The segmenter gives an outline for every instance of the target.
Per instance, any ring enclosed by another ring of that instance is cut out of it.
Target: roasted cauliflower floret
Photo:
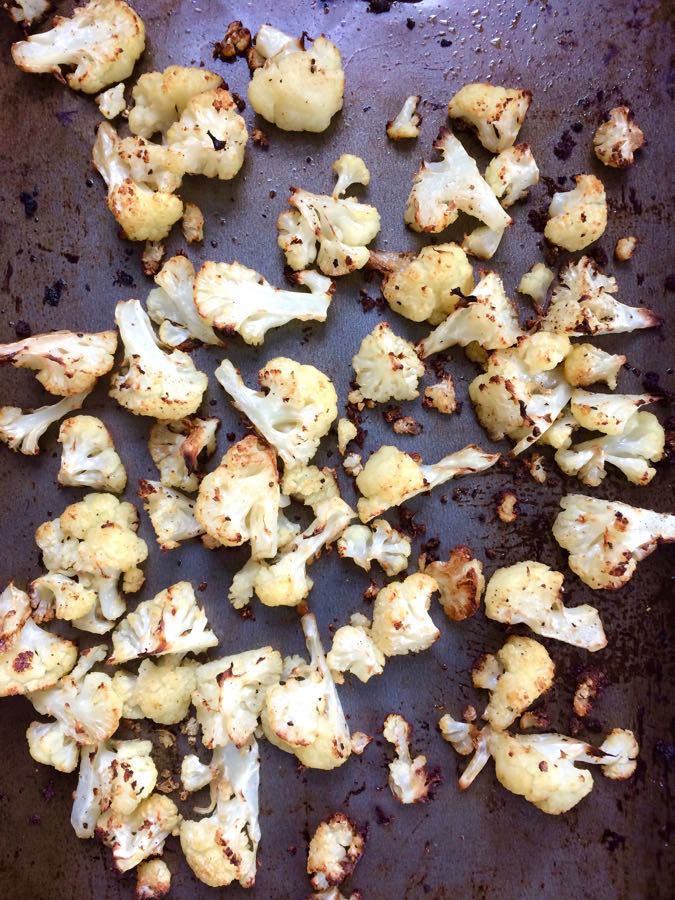
[[[644,134],[633,120],[633,113],[628,106],[613,107],[609,112],[606,120],[596,130],[593,136],[593,148],[596,156],[604,165],[615,168],[626,168],[632,165],[634,161],[634,152],[640,149],[645,142]]]
[[[320,503],[335,497],[340,498],[340,494],[334,469],[326,467],[320,469],[313,465],[298,465],[285,469],[281,485],[283,495],[299,501],[313,510],[315,514]]]
[[[549,208],[549,218],[544,231],[545,237],[553,243],[571,252],[581,250],[595,241],[604,233],[607,223],[607,202],[603,183],[593,175],[582,174],[575,176],[576,187],[572,191],[554,193]]]
[[[566,356],[563,366],[566,379],[573,387],[586,387],[602,381],[612,390],[616,390],[618,373],[626,361],[626,356],[611,354],[589,343],[573,344],[570,353]]]
[[[348,817],[341,813],[336,813],[327,820],[321,821],[309,843],[307,865],[307,872],[310,876],[313,888],[318,891],[340,884],[351,875],[365,848],[366,833]]]
[[[342,557],[350,558],[360,567],[370,572],[371,563],[376,560],[388,576],[394,576],[406,569],[411,550],[411,544],[409,539],[383,519],[376,519],[370,526],[360,525],[351,525],[344,531],[337,544],[338,553]]]
[[[95,835],[112,850],[113,859],[117,869],[121,872],[129,871],[148,857],[161,854],[167,837],[172,834],[177,834],[181,818],[175,805],[168,797],[155,793],[146,799],[129,815],[123,815],[111,809],[98,819]]]
[[[549,288],[554,279],[554,272],[541,262],[537,262],[530,270],[522,276],[517,288],[518,293],[526,295],[532,299],[535,310],[538,313],[543,310]]]
[[[139,483],[139,495],[142,499],[144,507],[150,519],[159,545],[162,550],[176,549],[184,541],[203,535],[206,531],[195,515],[195,501],[176,490],[163,486],[160,482],[141,479]]]
[[[442,380],[433,385],[426,387],[424,391],[423,404],[426,408],[433,408],[443,414],[450,415],[461,410],[461,404],[457,400],[454,382],[452,375],[447,374]]]
[[[417,573],[407,577],[403,582],[393,582],[381,589],[376,596],[373,609],[372,638],[385,656],[405,655],[411,652],[416,653],[427,649],[441,636],[428,613],[433,594],[439,589],[433,578],[425,574]]]
[[[388,766],[389,771],[388,782],[393,795],[402,805],[428,801],[429,793],[436,780],[426,769],[427,758],[420,754],[413,759],[411,753],[412,727],[403,716],[396,714],[389,714],[384,722],[383,733],[385,740],[394,745],[396,756]]]
[[[66,397],[56,403],[25,412],[21,408],[4,406],[0,408],[0,440],[9,446],[13,451],[28,455],[38,455],[41,451],[39,444],[40,439],[50,426],[61,419],[66,415],[80,408],[89,392],[84,392]]]
[[[304,49],[305,37],[294,39],[270,25],[263,25],[256,35],[255,50],[264,60],[264,65],[254,71],[248,90],[249,101],[255,112],[285,131],[323,132],[327,129],[334,114],[342,108],[345,78],[339,49],[323,34],[314,40],[310,49]]]
[[[39,622],[48,621],[54,618],[69,621],[76,620],[88,615],[95,607],[98,600],[96,590],[86,585],[86,578],[81,582],[74,577],[52,572],[46,574],[32,581],[29,588],[31,603],[34,609],[33,618]]]
[[[106,119],[111,120],[115,118],[125,110],[126,106],[126,101],[124,95],[124,83],[120,82],[97,96],[95,101],[101,113]]]
[[[12,56],[16,65],[24,71],[34,73],[51,73],[63,82],[61,66],[76,68],[64,76],[71,89],[93,94],[128,77],[145,46],[145,30],[143,21],[124,0],[90,0],[85,6],[77,7],[70,18],[54,17],[51,30],[30,35],[26,40],[12,44]]]
[[[472,83],[463,86],[452,98],[448,106],[448,114],[451,119],[460,119],[467,123],[474,129],[482,145],[491,152],[498,153],[513,146],[526,115],[532,100],[532,93],[528,90],[521,90],[497,86],[485,83]]]
[[[623,433],[629,420],[635,416],[637,410],[643,406],[657,401],[659,397],[654,395],[600,394],[577,389],[572,392],[570,403],[570,411],[580,426],[588,430],[596,430],[609,435],[618,435]]]
[[[62,446],[61,464],[57,477],[59,484],[67,486],[86,487],[120,494],[126,486],[127,476],[122,462],[114,447],[112,437],[103,422],[96,417],[81,415],[64,420],[60,428],[58,441]]]
[[[222,87],[222,78],[210,70],[198,67],[188,67],[171,65],[162,72],[155,71],[142,74],[138,79],[132,91],[134,104],[129,113],[128,122],[131,133],[147,139],[160,131],[164,136],[171,125],[180,118],[191,99],[201,93]]]
[[[388,137],[392,140],[396,141],[406,139],[413,139],[419,136],[422,119],[416,110],[421,98],[418,94],[407,97],[401,109],[393,120],[386,122],[386,132]]]
[[[199,466],[202,459],[212,456],[216,448],[216,433],[220,422],[216,417],[202,418],[194,416],[175,421],[159,421],[151,428],[148,447],[151,456],[160,473],[160,481],[166,487],[174,487],[190,492],[198,490],[200,480]]]
[[[173,347],[179,347],[192,341],[198,341],[207,345],[222,346],[222,341],[210,325],[200,314],[193,298],[195,271],[193,265],[186,256],[174,256],[168,260],[154,278],[157,285],[148,295],[146,303],[149,317],[159,325],[159,334],[163,343]]]
[[[338,628],[333,637],[332,647],[326,658],[336,683],[344,683],[343,672],[349,672],[365,683],[373,676],[382,674],[385,662],[385,656],[373,640],[370,621],[362,614],[353,614],[350,618],[350,624]]]
[[[615,758],[609,762],[602,764],[602,771],[605,776],[613,780],[625,780],[631,777],[636,771],[639,745],[632,730],[614,728],[599,748],[601,752]]]
[[[391,399],[402,400],[412,400],[418,396],[417,383],[424,373],[424,366],[418,357],[412,344],[394,333],[385,321],[377,324],[371,333],[363,339],[357,353],[352,359],[352,363],[358,388],[350,393],[349,400],[353,403],[362,403],[364,399],[376,402],[385,402]]]
[[[529,144],[520,144],[503,150],[491,160],[485,171],[485,179],[496,195],[504,208],[508,208],[518,201],[526,197],[530,188],[539,182],[539,171]]]
[[[367,187],[370,182],[370,173],[363,159],[353,154],[345,153],[340,156],[332,165],[332,170],[337,178],[332,194],[333,198],[338,198],[346,193],[350,186],[357,184]]]
[[[158,724],[169,725],[176,724],[186,717],[196,683],[196,674],[197,662],[192,660],[181,661],[181,654],[163,656],[156,662],[146,658],[141,663],[136,675],[119,668],[113,676],[113,686],[123,703],[123,717],[130,719],[147,718]]]
[[[171,873],[165,862],[160,859],[152,859],[140,864],[137,871],[137,880],[135,890],[135,900],[161,900],[169,894],[171,886]]]
[[[457,545],[450,553],[447,561],[434,561],[427,563],[425,555],[419,558],[419,570],[434,579],[437,584],[440,595],[439,601],[447,617],[454,621],[461,621],[472,616],[477,612],[485,586],[482,561],[474,558],[471,550],[467,546]]]

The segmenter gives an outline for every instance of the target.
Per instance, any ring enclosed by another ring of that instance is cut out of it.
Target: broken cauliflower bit
[[[170,893],[171,883],[171,873],[166,863],[160,859],[151,859],[138,866],[135,893],[135,900],[162,900]]]
[[[441,413],[449,415],[459,411],[461,407],[456,398],[455,386],[452,375],[448,374],[437,384],[426,387],[424,391],[423,405],[428,408],[434,408]]]
[[[160,131],[164,136],[172,124],[178,121],[191,99],[201,93],[219,88],[222,84],[222,77],[205,68],[171,65],[162,72],[155,71],[142,74],[138,79],[132,91],[134,104],[129,113],[128,122],[131,133],[147,139]]]
[[[512,490],[503,490],[497,496],[497,505],[496,510],[498,519],[503,523],[507,524],[511,524],[517,520],[519,512],[518,507],[518,497]]]
[[[194,202],[186,201],[184,204],[184,211],[182,219],[182,229],[184,238],[189,244],[202,242],[204,237],[204,228],[205,220],[200,208]]]
[[[540,312],[544,307],[547,294],[551,284],[554,279],[554,273],[544,263],[540,262],[533,265],[531,269],[521,277],[517,290],[520,293],[531,297],[535,311]]]
[[[575,715],[581,718],[587,717],[591,712],[593,705],[604,685],[604,677],[601,671],[597,669],[587,669],[581,673],[577,680],[573,701],[573,707]]]
[[[417,653],[427,649],[439,638],[440,633],[434,624],[428,612],[433,594],[439,589],[435,580],[427,574],[417,573],[409,576],[402,582],[392,582],[381,589],[377,594],[373,608],[372,638],[385,656],[406,655],[411,652]]]
[[[177,807],[168,797],[155,793],[142,802],[132,814],[124,816],[111,809],[97,820],[96,835],[106,846],[111,848],[114,862],[118,871],[125,872],[135,867],[145,859],[162,853],[165,841],[169,835],[177,833],[181,820]]]
[[[193,416],[174,421],[158,421],[151,428],[148,444],[149,453],[160,473],[160,483],[166,487],[174,487],[188,492],[197,491],[200,481],[199,465],[203,458],[209,458],[216,450],[216,432],[220,423],[217,417],[202,418]]]
[[[332,171],[337,175],[337,180],[332,193],[333,198],[338,198],[345,194],[351,185],[356,184],[367,186],[370,182],[370,173],[363,159],[352,154],[344,153],[332,165]]]
[[[165,245],[160,241],[146,241],[141,260],[141,264],[144,274],[149,277],[155,276],[160,269],[165,252]]]
[[[606,121],[599,125],[593,136],[593,148],[596,156],[604,165],[615,168],[626,168],[632,165],[634,161],[634,152],[640,149],[645,142],[644,134],[640,128],[634,123],[632,110],[627,106],[619,106],[610,110]]]
[[[484,260],[491,259],[497,251],[505,230],[493,230],[486,226],[479,226],[470,233],[465,235],[461,247],[467,254]]]
[[[238,56],[245,56],[247,51],[251,45],[251,34],[248,28],[244,27],[240,20],[234,20],[229,23],[225,32],[223,40],[215,43],[213,52],[215,57],[223,61],[231,62]]]
[[[524,143],[505,149],[492,159],[485,172],[485,179],[496,195],[504,208],[510,207],[517,201],[527,197],[529,188],[538,183],[539,179],[539,170],[529,145]]]
[[[363,339],[357,353],[352,359],[352,363],[358,388],[349,394],[349,402],[358,404],[366,400],[377,402],[385,402],[391,399],[402,400],[412,400],[418,396],[417,383],[424,373],[424,366],[418,357],[412,344],[393,332],[387,322],[383,321],[376,325],[372,332]]]
[[[573,387],[586,387],[602,381],[612,390],[616,389],[618,372],[626,362],[626,356],[610,354],[589,343],[573,344],[571,351],[564,360],[563,366],[566,379]]]
[[[401,109],[393,120],[389,120],[386,124],[386,132],[388,137],[392,140],[397,141],[407,139],[414,139],[419,136],[422,119],[416,110],[421,99],[420,95],[412,95],[407,97]]]
[[[340,884],[351,875],[365,848],[366,833],[348,817],[341,813],[336,813],[327,820],[321,821],[309,843],[307,865],[307,873],[311,876],[312,887],[318,891]]]
[[[94,416],[79,415],[63,421],[60,427],[58,441],[62,446],[61,464],[57,477],[58,483],[65,486],[88,487],[98,490],[120,493],[124,490],[127,480],[126,472],[120,458],[115,449],[111,435],[102,421]]]
[[[609,435],[618,435],[624,432],[628,422],[642,406],[658,401],[658,396],[646,394],[637,395],[619,394],[605,394],[588,392],[577,388],[571,394],[570,409],[572,414],[580,426],[588,430],[596,430]]]
[[[21,408],[5,406],[0,407],[0,440],[9,446],[13,451],[28,455],[38,455],[41,451],[39,444],[40,439],[50,426],[65,416],[81,407],[89,391],[65,397],[56,403],[25,412]]]
[[[547,480],[547,475],[544,463],[544,458],[541,454],[532,452],[529,457],[523,459],[522,462],[529,472],[533,480],[540,484],[545,484]]]
[[[138,719],[146,718],[163,725],[173,725],[183,720],[187,715],[193,692],[196,686],[196,671],[198,664],[195,660],[182,660],[182,654],[167,654],[156,661],[143,659],[136,675],[119,668],[113,676],[113,686],[123,703],[123,718]]]
[[[124,96],[125,83],[121,82],[97,96],[95,101],[101,113],[106,119],[111,120],[115,118],[125,110],[126,106],[126,102]]]
[[[606,755],[611,755],[614,759],[601,765],[604,776],[614,780],[627,780],[635,773],[637,766],[637,759],[639,752],[639,745],[632,730],[614,728],[600,746],[599,750]]]
[[[426,769],[427,758],[421,754],[412,759],[411,752],[412,727],[403,716],[396,714],[389,714],[384,722],[383,737],[394,746],[396,755],[394,760],[388,764],[389,771],[388,782],[393,795],[403,805],[428,801],[431,789],[437,780]]]
[[[430,576],[436,581],[440,594],[439,601],[447,617],[453,621],[461,621],[474,615],[478,610],[485,585],[482,562],[474,558],[471,549],[464,545],[459,545],[451,550],[447,561],[434,561],[428,562],[425,554],[421,555],[418,563],[420,571]]]
[[[363,615],[357,613],[350,616],[350,624],[338,628],[334,635],[331,649],[327,655],[326,660],[336,683],[340,684],[344,682],[343,672],[349,672],[365,683],[373,676],[382,674],[385,662],[385,656],[373,640],[370,621]]]
[[[483,146],[493,153],[498,153],[513,146],[531,103],[532,93],[528,90],[520,90],[483,83],[471,83],[463,86],[451,99],[448,106],[448,114],[451,119],[460,119],[472,126]]]
[[[360,567],[366,571],[370,571],[372,561],[377,561],[388,576],[394,576],[406,569],[411,550],[410,540],[383,519],[376,519],[370,526],[360,525],[351,525],[344,531],[337,544],[338,553],[342,557],[351,558]]]
[[[604,233],[607,223],[607,202],[603,183],[593,175],[581,174],[574,177],[577,186],[571,191],[554,193],[548,210],[549,218],[544,231],[544,236],[553,243],[571,252],[581,250],[595,241]]]
[[[631,259],[639,242],[638,238],[634,236],[627,236],[617,240],[614,251],[614,258],[622,263]]]
[[[189,347],[190,341],[198,341],[207,345],[222,346],[222,340],[199,312],[193,298],[195,272],[191,262],[185,256],[179,255],[169,259],[155,277],[155,282],[158,286],[149,293],[147,299],[148,314],[153,321],[160,325],[159,334],[163,343],[171,347],[180,347],[185,344]]]
[[[311,508],[316,515],[320,503],[335,497],[339,498],[340,494],[334,470],[327,467],[320,469],[313,465],[298,465],[285,469],[281,485],[283,494],[296,500]]]
[[[363,467],[361,455],[355,452],[347,455],[343,461],[343,467],[348,474],[355,478],[363,471]]]
[[[358,436],[358,428],[348,419],[344,418],[340,418],[337,425],[337,436],[338,450],[341,455],[345,456],[348,444]]]
[[[3,8],[14,22],[20,25],[24,28],[30,28],[47,14],[52,9],[52,0],[7,0],[1,4]]]
[[[195,515],[195,501],[174,489],[163,486],[160,482],[141,479],[139,483],[139,493],[152,524],[159,545],[162,550],[176,549],[184,541],[203,535],[205,530]]]

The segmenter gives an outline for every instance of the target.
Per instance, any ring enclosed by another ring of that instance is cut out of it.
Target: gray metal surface
[[[478,654],[498,648],[506,633],[482,616],[454,625],[432,608],[442,639],[419,657],[392,659],[381,678],[345,684],[340,693],[352,727],[376,735],[365,755],[330,773],[299,769],[294,758],[262,743],[260,856],[255,898],[302,898],[308,891],[305,867],[307,839],[322,818],[340,809],[368,828],[368,846],[351,882],[368,899],[470,897],[666,897],[674,874],[669,846],[673,748],[672,551],[664,547],[640,565],[630,585],[617,593],[593,593],[571,574],[549,531],[560,494],[579,485],[561,477],[550,462],[548,484],[537,486],[519,466],[453,484],[410,502],[427,531],[416,543],[438,536],[442,553],[465,542],[493,568],[530,557],[566,571],[568,603],[592,602],[600,608],[610,645],[594,656],[547,641],[559,671],[555,687],[541,705],[561,732],[569,730],[576,673],[591,662],[606,673],[608,686],[592,713],[596,726],[580,733],[593,740],[617,725],[635,729],[643,749],[637,777],[626,785],[597,777],[593,794],[565,817],[550,818],[498,786],[490,764],[465,796],[457,788],[458,759],[435,731],[440,714],[484,701],[471,687],[469,667]],[[287,135],[261,122],[271,144],[266,153],[250,144],[244,169],[232,183],[186,179],[183,195],[198,202],[207,217],[204,246],[187,250],[193,261],[238,259],[281,285],[284,261],[276,246],[274,224],[291,183],[323,192],[332,187],[331,162],[345,150],[363,155],[373,176],[364,196],[382,213],[379,249],[411,249],[425,243],[403,227],[402,212],[411,177],[445,119],[446,102],[463,83],[487,78],[532,89],[535,98],[520,137],[530,143],[543,174],[554,180],[589,170],[603,178],[610,201],[610,221],[600,244],[610,258],[616,238],[635,233],[641,240],[632,262],[609,267],[619,280],[621,299],[669,314],[673,299],[667,295],[670,214],[665,179],[670,170],[671,98],[669,92],[667,3],[615,2],[396,3],[382,15],[371,14],[366,3],[239,3],[136,0],[147,27],[148,47],[137,71],[201,62],[222,73],[232,90],[246,96],[248,68],[212,61],[211,46],[235,17],[253,30],[268,20],[289,31],[326,32],[341,47],[347,76],[344,111],[324,135]],[[151,284],[139,268],[139,248],[120,240],[89,157],[98,113],[91,99],[73,94],[51,78],[23,75],[7,61],[15,30],[3,18],[0,148],[0,341],[12,340],[20,319],[37,332],[58,328],[111,328],[115,301],[131,296],[144,298]],[[134,876],[118,877],[102,845],[77,840],[69,825],[70,795],[76,779],[32,763],[23,737],[33,709],[22,698],[0,701],[0,893],[7,898],[131,897]],[[231,575],[245,559],[245,552],[207,552],[196,543],[161,555],[144,515],[140,531],[151,546],[144,598],[182,577],[206,586],[201,596],[225,652],[271,643],[288,653],[302,650],[295,612],[255,606],[256,621],[241,620],[226,600]],[[332,377],[344,402],[350,378],[350,358],[382,312],[361,310],[359,287],[376,297],[379,286],[359,275],[340,279],[327,324],[276,330],[259,351],[232,339],[226,351],[251,384],[258,367],[280,353],[317,364]],[[52,430],[41,458],[23,458],[0,447],[1,584],[12,578],[22,585],[41,571],[32,530],[81,494],[55,485],[59,454]],[[401,807],[386,785],[387,746],[381,740],[382,721],[399,710],[414,724],[414,745],[445,778],[427,805]],[[364,416],[367,452],[393,441],[431,461],[473,439],[489,446],[466,401],[460,416],[442,417],[409,405],[426,429],[418,438],[395,438],[377,408]],[[369,611],[362,597],[368,576],[333,553],[314,565],[311,601],[324,641],[354,611]],[[590,153],[591,136],[602,112],[624,99],[631,103],[650,142],[627,173],[602,168]],[[662,386],[673,388],[671,330],[602,340],[629,357],[618,389],[640,392],[645,371],[657,372]],[[101,385],[85,407],[108,422],[130,475],[129,500],[139,477],[155,477],[146,446],[149,423],[115,408]],[[548,203],[545,181],[512,211],[515,223],[492,262],[513,296],[520,275],[542,256],[526,213]],[[650,487],[633,489],[612,472],[596,494],[662,510],[672,509],[672,478],[664,464]],[[411,92],[423,95],[421,139],[395,147],[385,139],[384,124]],[[176,898],[224,896],[195,881],[172,838],[165,851]],[[47,402],[29,372],[1,371],[0,401],[25,406]],[[246,430],[212,377],[204,408],[222,418],[218,454]],[[507,486],[520,498],[521,517],[510,527],[495,520],[495,495]],[[457,351],[449,364],[463,401],[475,368]],[[563,133],[578,124],[570,157],[562,161],[553,152]],[[396,331],[415,338],[425,331],[386,311]],[[196,362],[211,374],[222,352],[199,350]],[[64,282],[58,306],[44,304],[45,287]],[[27,218],[18,196],[36,191],[35,217]],[[323,442],[319,461],[336,464],[334,437]],[[175,233],[168,250],[188,249]],[[344,495],[353,498],[351,483],[341,474]],[[487,161],[472,138],[469,149]]]

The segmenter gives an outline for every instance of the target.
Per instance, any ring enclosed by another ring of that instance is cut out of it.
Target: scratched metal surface
[[[500,647],[505,631],[482,616],[454,626],[432,609],[443,636],[426,654],[390,660],[383,677],[340,689],[351,726],[377,736],[367,753],[332,773],[299,770],[293,757],[262,743],[261,843],[255,898],[301,898],[309,891],[304,871],[307,838],[322,818],[340,809],[368,828],[368,848],[350,883],[368,899],[466,897],[666,897],[673,872],[669,851],[672,747],[673,623],[670,602],[674,554],[664,547],[640,565],[629,587],[615,594],[593,594],[570,573],[549,532],[559,496],[578,485],[561,477],[550,464],[548,484],[538,486],[518,468],[456,483],[410,503],[426,527],[426,538],[439,537],[443,554],[461,541],[486,560],[488,576],[497,566],[535,557],[567,572],[568,603],[593,602],[601,609],[609,639],[608,648],[594,656],[547,641],[559,671],[555,689],[541,704],[562,732],[569,730],[576,673],[590,662],[604,670],[609,685],[593,711],[594,729],[580,732],[592,740],[617,725],[635,729],[643,749],[637,777],[625,786],[596,776],[594,793],[564,818],[547,817],[497,785],[490,764],[465,796],[456,789],[457,758],[435,731],[440,714],[485,701],[470,686],[469,665],[480,653]],[[423,244],[403,227],[402,212],[411,177],[444,120],[447,100],[466,81],[488,79],[532,89],[535,99],[520,137],[530,142],[543,174],[554,180],[592,170],[606,183],[611,209],[609,226],[600,243],[610,257],[616,238],[634,232],[641,242],[631,263],[610,267],[619,281],[622,300],[668,313],[674,299],[666,293],[670,215],[663,181],[669,166],[668,27],[665,3],[597,2],[400,3],[378,16],[364,3],[240,3],[137,0],[150,40],[137,72],[182,62],[212,66],[244,97],[248,80],[246,64],[213,63],[210,47],[233,17],[254,29],[267,20],[289,31],[327,32],[343,50],[347,79],[345,108],[325,135],[286,135],[267,125],[269,152],[249,146],[245,167],[233,183],[186,179],[183,195],[198,202],[206,217],[206,241],[188,252],[193,261],[239,259],[280,285],[284,273],[273,226],[291,183],[322,192],[331,186],[330,163],[344,150],[363,154],[374,176],[363,196],[378,207],[384,224],[375,246],[395,250]],[[0,150],[0,341],[13,340],[17,321],[27,322],[34,331],[110,328],[117,299],[146,295],[151,283],[140,273],[138,248],[119,240],[98,177],[88,161],[98,112],[90,99],[70,93],[53,79],[22,75],[7,61],[14,28],[3,18]],[[0,779],[0,891],[7,898],[130,897],[134,876],[119,877],[99,843],[78,841],[67,823],[74,780],[31,762],[23,735],[32,717],[29,702],[19,698],[0,702],[3,763]],[[288,652],[302,649],[294,612],[256,607],[256,621],[242,621],[226,602],[227,587],[245,552],[206,552],[197,544],[161,555],[144,516],[140,531],[151,546],[144,598],[182,577],[207,586],[202,598],[226,653],[270,642]],[[81,494],[56,488],[57,446],[52,431],[38,460],[0,451],[0,517],[3,539],[0,580],[23,584],[40,572],[32,530]],[[316,363],[332,377],[344,401],[350,376],[349,359],[382,312],[362,310],[357,290],[378,291],[358,276],[340,279],[327,324],[276,330],[259,351],[232,340],[225,351],[250,379],[265,360],[281,353]],[[400,807],[386,788],[387,749],[379,736],[384,716],[393,710],[403,712],[414,725],[414,745],[445,778],[430,804]],[[368,576],[333,553],[314,566],[311,599],[324,639],[355,610],[368,612],[362,597]],[[620,173],[598,166],[589,148],[600,114],[623,98],[633,105],[650,142],[633,169]],[[85,406],[108,423],[130,474],[129,499],[138,478],[155,476],[145,445],[149,423],[115,408],[101,385]],[[622,372],[619,390],[640,392],[647,369],[672,388],[670,330],[603,340],[603,346],[625,352],[633,369]],[[431,461],[471,440],[486,443],[467,401],[460,416],[445,418],[411,406],[426,431],[395,441]],[[512,211],[516,222],[492,263],[512,294],[521,274],[542,256],[526,214],[548,202],[545,182]],[[672,507],[672,481],[663,465],[651,487],[633,489],[611,473],[597,494],[663,510]],[[424,96],[422,136],[396,147],[384,138],[384,124],[410,92]],[[0,371],[1,403],[28,406],[47,402],[29,372]],[[194,880],[172,838],[165,850],[176,898],[221,896]],[[212,377],[205,409],[222,417],[218,453],[227,447],[227,433],[245,431]],[[493,497],[504,487],[515,487],[522,514],[512,527],[496,522]],[[379,408],[366,414],[367,452],[393,439]],[[462,400],[475,369],[457,352],[450,363]],[[568,159],[557,158],[553,148],[571,126],[574,146]],[[387,319],[403,334],[415,338],[425,330],[388,313]],[[211,373],[222,353],[198,351],[195,360]],[[36,191],[37,212],[27,219],[18,196]],[[45,287],[64,282],[58,306],[44,303]],[[333,437],[324,442],[319,460],[337,463]],[[187,249],[175,234],[168,250]],[[353,497],[352,486],[341,474],[345,497]],[[466,137],[483,164],[487,157]]]

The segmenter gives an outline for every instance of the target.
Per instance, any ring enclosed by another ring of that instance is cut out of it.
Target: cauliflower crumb
[[[602,766],[603,775],[614,780],[626,780],[633,775],[637,767],[637,757],[639,753],[639,745],[632,731],[618,728],[613,730],[601,745],[600,750],[606,754],[610,754],[617,758]]]
[[[160,859],[153,859],[143,863],[138,867],[135,894],[135,900],[160,900],[169,894],[171,885],[171,873],[165,862]]]
[[[388,137],[392,140],[396,141],[406,139],[413,139],[419,136],[422,119],[416,110],[421,98],[419,95],[410,95],[405,101],[401,109],[393,120],[386,121],[386,132]]]
[[[604,686],[605,680],[603,673],[597,669],[587,669],[582,672],[578,678],[573,700],[574,714],[581,718],[588,716],[592,710],[593,704]]]
[[[355,478],[362,472],[364,467],[362,463],[362,459],[360,454],[356,452],[353,452],[344,457],[343,463],[343,467],[349,475]]]
[[[372,741],[372,737],[362,732],[352,732],[351,739],[352,753],[353,753],[359,756],[363,754]]]
[[[436,581],[440,594],[439,601],[447,617],[454,621],[461,621],[472,616],[477,612],[485,586],[482,561],[474,558],[471,549],[464,545],[459,545],[451,550],[448,560],[427,562],[425,553],[421,555],[418,563],[420,571],[430,576]]]
[[[529,472],[531,476],[537,483],[542,484],[546,483],[547,479],[547,473],[544,464],[544,457],[539,453],[533,452],[530,456],[523,459],[523,463]]]
[[[337,425],[337,434],[338,450],[341,455],[345,456],[348,444],[358,436],[358,428],[348,419],[344,418],[340,418]]]
[[[94,100],[98,106],[101,113],[106,119],[111,120],[115,118],[123,112],[126,106],[126,102],[124,96],[125,83],[121,82],[97,96]]]
[[[430,798],[430,791],[438,781],[438,776],[426,770],[427,758],[421,754],[412,759],[410,747],[413,729],[403,716],[396,714],[389,714],[384,722],[383,735],[388,742],[394,745],[396,757],[389,765],[389,773],[388,782],[393,795],[402,804],[425,802]]]
[[[184,209],[182,221],[182,229],[185,240],[189,243],[197,243],[203,241],[204,235],[204,217],[199,207],[193,202],[186,201],[184,204]]]
[[[629,236],[618,239],[615,246],[614,256],[617,261],[623,262],[631,259],[639,242],[637,237],[631,235]]]
[[[462,406],[457,402],[454,382],[452,376],[448,373],[442,381],[434,385],[425,388],[423,401],[423,405],[428,408],[434,408],[441,413],[449,415],[459,411]]]
[[[517,495],[512,490],[503,490],[497,496],[497,505],[496,509],[499,520],[506,524],[511,524],[517,520],[519,512],[518,501]]]
[[[543,311],[548,290],[554,278],[554,272],[543,263],[539,262],[534,265],[530,270],[521,277],[517,290],[520,293],[531,297],[536,312],[540,314]]]
[[[218,58],[224,61],[230,62],[234,60],[236,56],[245,56],[251,44],[251,34],[248,28],[244,27],[240,20],[234,20],[228,24],[225,34],[222,40],[215,43],[213,52],[214,58]]]
[[[340,884],[351,875],[365,848],[365,832],[348,817],[341,813],[335,813],[331,818],[320,823],[310,841],[308,851],[307,872],[311,877],[312,886],[316,890],[323,890]]]
[[[146,240],[141,260],[142,268],[145,275],[151,277],[157,274],[160,270],[165,253],[165,245],[160,241],[156,241]]]
[[[543,235],[553,243],[571,252],[581,250],[595,241],[604,233],[607,223],[607,204],[605,191],[602,182],[592,174],[575,175],[576,187],[571,191],[554,193],[549,208],[549,218]]]
[[[633,122],[633,114],[628,106],[619,106],[610,110],[606,121],[597,128],[593,138],[593,148],[596,156],[604,165],[615,168],[626,168],[634,163],[634,153],[644,145],[645,141],[643,131]]]

